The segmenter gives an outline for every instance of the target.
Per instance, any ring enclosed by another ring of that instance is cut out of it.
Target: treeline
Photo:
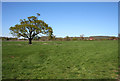
[[[71,37],[67,36],[63,38],[62,37],[58,37],[52,36],[54,37],[50,38],[46,36],[41,36],[43,37],[34,37],[33,41],[34,40],[39,41],[72,41],[85,40],[116,40],[120,39],[120,37],[108,36],[97,36],[83,37]],[[24,41],[29,39],[25,39],[23,38],[21,39],[9,37],[0,37],[3,41],[22,41],[23,40]]]
[[[13,40],[18,40],[18,38],[6,37],[0,37],[1,40],[2,38],[2,41],[6,41]]]
[[[120,39],[119,37],[105,36],[97,36],[83,37],[70,37],[66,36],[65,38],[54,38],[54,40],[59,41],[73,41],[86,40],[116,40]]]

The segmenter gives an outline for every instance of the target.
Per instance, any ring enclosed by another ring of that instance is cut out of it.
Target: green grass
[[[5,40],[2,44],[2,54],[3,54],[2,58],[3,62],[2,68],[3,72],[2,75],[3,79],[116,79],[118,74],[117,69],[118,71],[118,42],[116,41],[59,41],[39,42],[33,42],[33,44],[32,45],[28,45],[28,42],[15,41],[11,41],[5,42]]]

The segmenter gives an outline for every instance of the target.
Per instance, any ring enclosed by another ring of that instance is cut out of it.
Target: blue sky
[[[9,29],[12,25],[13,26],[18,23],[19,25],[19,20],[21,19],[25,19],[29,16],[36,16],[36,13],[40,13],[42,15],[38,18],[42,20],[43,20],[53,28],[54,34],[54,35],[58,37],[73,36],[79,36],[82,34],[84,34],[84,36],[96,36],[100,35],[107,36],[117,36],[118,34],[118,3],[116,2],[2,2],[2,36],[12,36],[10,33]]]

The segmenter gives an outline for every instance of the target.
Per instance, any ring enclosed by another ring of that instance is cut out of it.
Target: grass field
[[[2,75],[3,79],[116,79],[118,74],[118,42],[114,40],[110,40],[112,41],[59,41],[39,42],[33,42],[33,44],[32,45],[28,45],[28,42],[14,41],[8,41],[2,43],[2,52],[3,56],[2,57],[3,63],[2,67],[3,73]]]

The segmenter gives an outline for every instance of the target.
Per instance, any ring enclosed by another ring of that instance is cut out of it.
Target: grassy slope
[[[118,63],[117,65],[118,59],[117,60],[118,54],[118,48],[117,41],[55,41],[53,42],[33,42],[33,44],[32,45],[28,45],[28,42],[3,42],[3,50],[2,48],[3,54],[3,79],[16,79],[14,78],[21,79],[66,79],[104,79],[113,78],[113,79],[117,78],[117,69]]]

